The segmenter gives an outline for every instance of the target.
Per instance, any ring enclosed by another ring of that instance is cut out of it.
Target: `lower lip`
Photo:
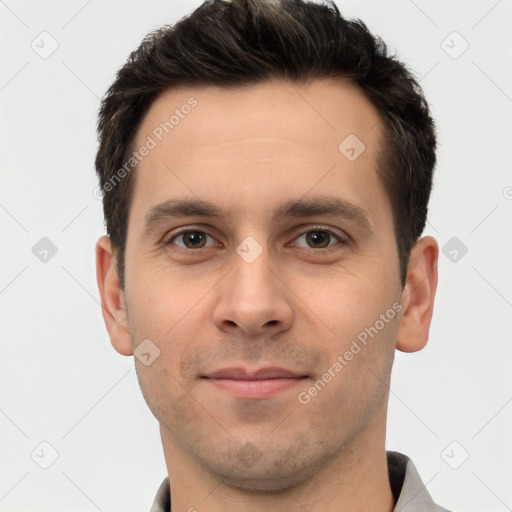
[[[218,388],[240,398],[249,399],[262,399],[269,398],[283,391],[290,389],[303,381],[303,378],[279,378],[256,380],[213,379],[210,378],[206,380]]]

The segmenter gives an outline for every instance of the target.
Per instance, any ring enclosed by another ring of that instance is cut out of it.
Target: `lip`
[[[279,367],[268,367],[255,370],[250,370],[240,367],[234,367],[217,370],[203,377],[204,380],[218,389],[228,393],[239,398],[248,399],[265,399],[296,386],[307,377]]]
[[[206,378],[215,379],[249,380],[260,380],[286,378],[299,378],[303,376],[280,367],[266,367],[255,370],[248,370],[242,367],[231,367],[218,370],[206,375]]]

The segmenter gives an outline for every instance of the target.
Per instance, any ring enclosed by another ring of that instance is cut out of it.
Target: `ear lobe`
[[[427,344],[432,316],[438,279],[438,273],[437,269],[439,250],[436,240],[432,237],[427,236],[419,239],[412,251],[407,274],[407,278],[402,297],[402,315],[397,337],[396,348],[404,352],[413,352],[421,350]]]
[[[126,305],[124,295],[115,266],[115,257],[110,237],[103,236],[97,241],[95,250],[96,256],[96,276],[101,299],[102,312],[105,324],[112,344],[116,351],[123,355],[133,355]]]

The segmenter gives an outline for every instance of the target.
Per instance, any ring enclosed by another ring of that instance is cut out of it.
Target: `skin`
[[[226,512],[233,511],[390,511],[395,507],[388,480],[385,446],[386,416],[390,376],[395,349],[410,352],[420,350],[427,343],[437,282],[438,245],[432,237],[421,237],[412,251],[405,287],[401,287],[391,205],[376,171],[382,134],[378,113],[357,87],[346,81],[317,80],[301,86],[275,81],[230,90],[216,87],[166,91],[152,104],[135,137],[138,148],[155,127],[193,96],[199,104],[139,163],[128,222],[124,292],[115,270],[115,253],[107,236],[101,237],[96,245],[97,275],[105,321],[114,349],[129,356],[144,339],[150,339],[161,353],[148,367],[135,358],[138,379],[149,408],[158,419],[169,477],[174,511]],[[307,377],[267,399],[237,398],[201,377],[215,370],[234,366],[255,369],[277,365]],[[307,199],[319,194],[333,195],[360,206],[368,216],[367,226],[350,218],[321,214],[272,220],[272,209],[285,200]],[[225,212],[225,218],[201,217],[166,218],[145,235],[143,218],[152,206],[171,198],[191,198],[213,203]],[[298,394],[308,390],[367,327],[371,326],[395,304],[403,308],[305,405],[298,400]],[[367,148],[355,161],[349,161],[337,148],[348,134],[356,134]],[[262,254],[249,264],[235,249],[250,235],[261,246]],[[206,246],[199,252],[197,239],[174,237],[179,227],[206,234]],[[308,237],[322,229],[333,231],[327,247]]]

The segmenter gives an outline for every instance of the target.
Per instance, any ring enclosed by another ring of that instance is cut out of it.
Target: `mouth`
[[[309,376],[300,374],[278,367],[271,367],[263,368],[253,371],[240,367],[232,367],[218,370],[202,377],[206,382],[222,392],[226,392],[236,397],[244,399],[265,399],[290,389],[302,383]]]

